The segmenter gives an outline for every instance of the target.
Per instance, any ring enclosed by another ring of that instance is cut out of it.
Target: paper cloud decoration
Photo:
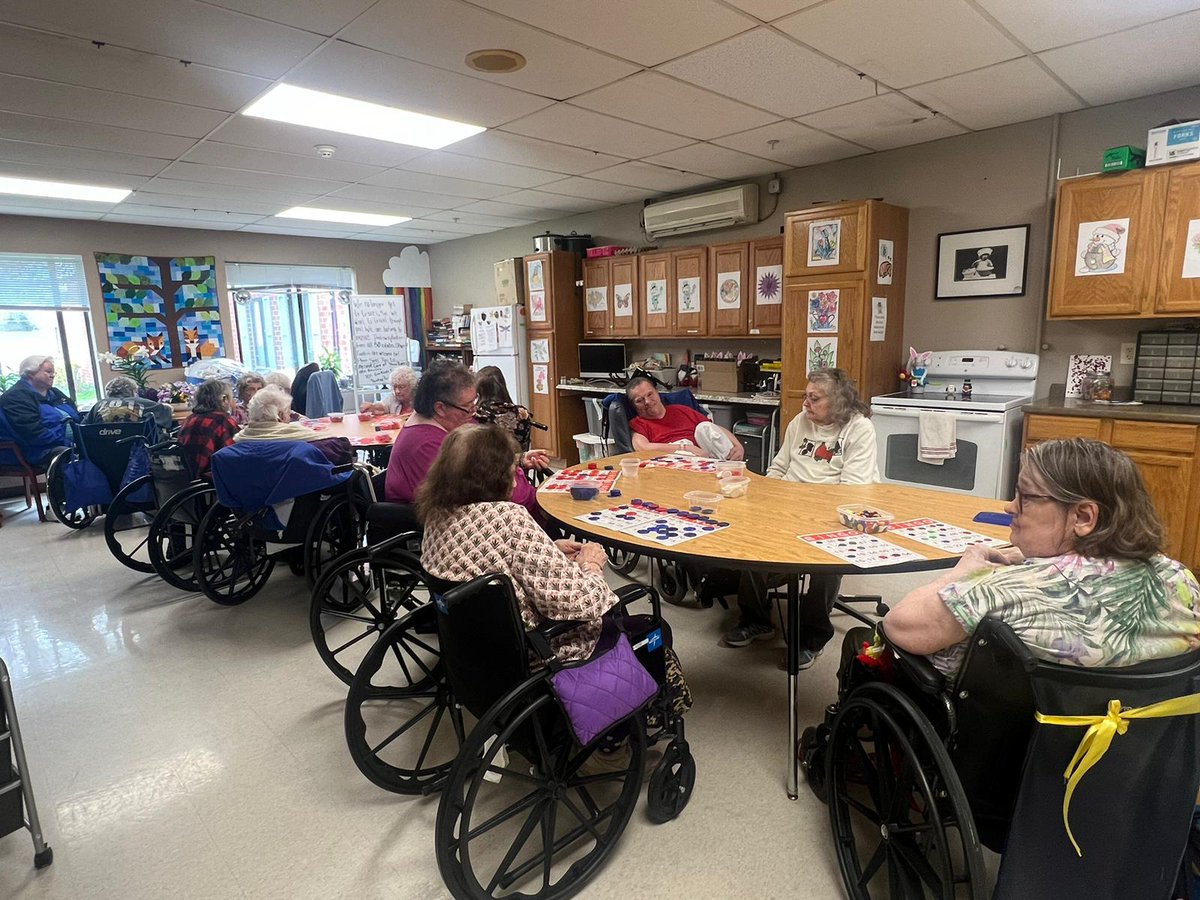
[[[383,272],[382,279],[385,286],[391,288],[431,287],[431,279],[428,253],[415,246],[405,246],[399,256],[391,257],[389,264],[389,269]]]

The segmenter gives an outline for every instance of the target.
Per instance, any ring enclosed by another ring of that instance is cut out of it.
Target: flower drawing
[[[780,280],[776,274],[772,272],[767,272],[761,276],[758,282],[757,290],[760,297],[768,299],[773,299],[780,293]]]

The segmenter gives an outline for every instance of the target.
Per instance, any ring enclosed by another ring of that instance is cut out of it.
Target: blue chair
[[[603,398],[602,437],[606,442],[612,441],[614,453],[627,453],[632,451],[632,437],[629,423],[636,413],[625,392],[610,394]],[[689,388],[660,393],[664,405],[682,404],[690,407],[707,416],[708,412],[696,399]]]

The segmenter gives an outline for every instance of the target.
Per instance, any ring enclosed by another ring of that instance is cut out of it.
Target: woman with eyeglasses
[[[941,672],[955,674],[965,657],[968,636],[984,617],[993,617],[1009,624],[1037,658],[1088,667],[1116,667],[1180,655],[1200,646],[1200,585],[1184,565],[1162,554],[1163,529],[1137,468],[1126,454],[1094,439],[1043,441],[1024,452],[1014,499],[1005,507],[1012,517],[1010,549],[992,549],[973,544],[949,573],[904,597],[884,618],[888,641],[903,649],[927,655]]]

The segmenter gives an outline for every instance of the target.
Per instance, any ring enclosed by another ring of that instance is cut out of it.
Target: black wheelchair
[[[142,573],[152,573],[157,570],[152,555],[152,529],[158,514],[176,495],[197,483],[190,475],[183,452],[173,437],[150,445],[145,434],[138,434],[123,441],[145,445],[149,462],[149,472],[128,482],[115,496],[105,511],[104,529],[105,541],[114,558],[127,567]]]
[[[168,584],[182,591],[195,592],[200,589],[195,576],[194,554],[197,534],[204,517],[216,500],[216,490],[209,481],[193,481],[161,503],[153,518],[147,537],[147,558],[155,574]]]
[[[994,897],[1000,900],[1063,897],[1162,900],[1171,897],[1187,843],[1200,776],[1200,718],[1194,715],[1126,720],[1119,728],[1111,704],[1125,711],[1200,691],[1200,652],[1118,669],[1088,669],[1036,660],[1008,626],[986,618],[972,634],[965,662],[953,680],[941,675],[926,658],[895,650],[892,677],[883,678],[857,660],[844,660],[841,691],[820,725],[806,730],[800,742],[801,765],[815,794],[828,805],[838,862],[849,897],[983,898],[988,896],[981,845],[1003,855]],[[1078,716],[1115,739],[1070,798],[1069,814],[1064,802],[1065,775],[1086,729],[1034,720],[1038,716]]]
[[[73,421],[69,423],[73,437],[73,446],[62,451],[54,457],[47,468],[46,483],[47,498],[52,512],[59,522],[74,530],[85,529],[104,513],[108,506],[125,485],[127,471],[135,446],[133,439],[140,437],[151,443],[157,438],[157,425],[152,420],[141,422],[98,423],[83,425]],[[69,495],[66,470],[70,464],[89,460],[103,475],[108,487],[99,502],[80,504],[72,501]]]

